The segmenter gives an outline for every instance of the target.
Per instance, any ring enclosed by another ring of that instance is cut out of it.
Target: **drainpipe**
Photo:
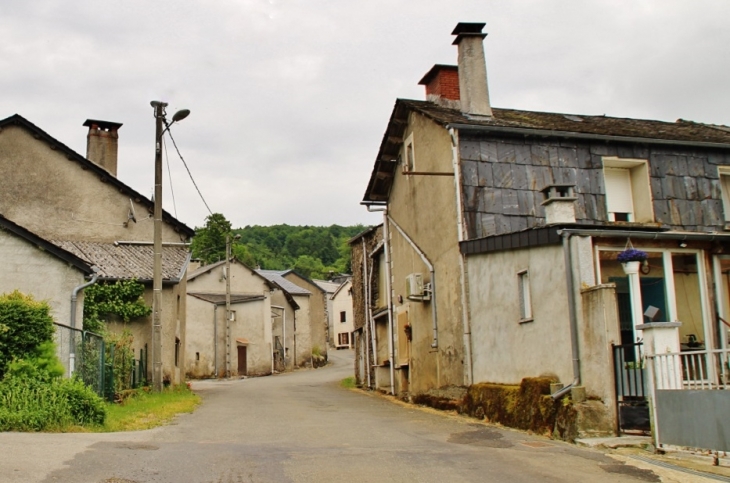
[[[362,263],[363,277],[362,275],[364,294],[364,328],[367,324],[368,329],[367,332],[370,333],[369,326],[370,282],[368,274],[367,251],[364,237],[361,239],[362,255]],[[371,388],[370,372],[369,349],[369,343],[367,335],[369,335],[364,333],[365,351],[365,363],[363,366],[367,372],[367,387]]]
[[[217,359],[218,355],[217,344],[217,311],[218,305],[214,305],[213,323],[214,335],[214,377],[218,379],[218,372]]]
[[[574,285],[572,261],[570,246],[571,233],[563,231],[562,236],[563,248],[566,271],[566,280],[568,295],[568,304],[570,324],[573,373],[573,381],[568,385],[551,395],[553,400],[558,400],[570,391],[574,387],[579,385],[581,380],[580,371],[580,363],[578,339],[578,328],[577,317],[575,307],[576,303],[574,289]]]
[[[389,235],[389,226],[388,221],[390,218],[388,214],[387,205],[381,208],[373,209],[371,205],[365,205],[369,212],[383,211],[383,234],[384,250],[386,270],[386,301],[388,313],[388,332],[390,388],[391,394],[395,395],[394,384],[395,375],[394,368],[393,319],[392,314],[393,310],[392,303],[392,284]],[[373,338],[373,353],[374,363],[377,364],[377,355],[376,350],[375,323],[373,319],[371,334]],[[376,377],[376,386],[377,384],[377,375]]]
[[[433,337],[431,347],[434,348],[438,348],[438,331],[436,297],[436,293],[435,271],[433,265],[425,254],[417,245],[393,219],[386,214],[387,218],[396,228],[399,232],[417,253],[428,268],[430,273],[431,285],[431,291],[432,325]]]
[[[393,330],[392,281],[392,274],[390,253],[389,230],[388,220],[391,220],[386,208],[383,212],[384,223],[383,224],[384,249],[386,268],[387,291],[386,289],[388,313],[388,335],[389,357],[390,390],[391,394],[395,395],[394,384],[395,375],[394,368],[394,349]]]
[[[76,328],[76,314],[78,293],[85,288],[96,283],[98,278],[98,271],[96,267],[92,267],[93,273],[90,281],[74,288],[70,300],[70,327]],[[75,347],[73,335],[69,341],[69,376],[73,375],[75,368]]]
[[[473,382],[472,344],[468,285],[466,276],[467,266],[466,255],[459,253],[461,298],[463,330],[464,358],[465,366],[464,370],[465,378],[465,385],[470,386]],[[466,236],[462,205],[462,193],[460,156],[458,150],[458,135],[454,129],[450,127],[449,131],[452,147],[452,163],[454,171],[454,177],[457,217],[457,232],[459,244],[465,240]]]

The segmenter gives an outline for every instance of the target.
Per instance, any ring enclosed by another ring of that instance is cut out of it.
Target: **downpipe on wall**
[[[96,283],[98,279],[98,270],[96,267],[92,267],[93,273],[90,281],[74,288],[70,300],[70,327],[76,329],[76,316],[78,295],[80,291]],[[73,335],[69,340],[69,376],[73,374],[75,370],[75,347]]]
[[[435,270],[433,265],[425,254],[420,248],[394,220],[390,216],[386,214],[387,220],[389,220],[398,231],[417,253],[429,270],[431,282],[431,298],[432,322],[433,340],[432,338],[431,348],[438,349],[438,332],[436,287]]]
[[[579,385],[581,380],[580,367],[580,361],[578,339],[578,331],[577,316],[575,307],[576,303],[574,289],[574,282],[571,251],[570,244],[571,233],[562,231],[562,240],[566,272],[566,280],[568,295],[568,304],[570,324],[572,361],[573,371],[573,380],[569,385],[564,387],[551,395],[553,400],[558,400],[569,392],[574,387]]]
[[[461,298],[462,312],[464,355],[464,363],[465,385],[470,386],[473,381],[472,344],[470,314],[470,309],[468,301],[469,295],[469,290],[467,278],[467,262],[466,255],[459,252]],[[452,163],[454,172],[454,176],[457,218],[457,232],[459,244],[466,238],[462,204],[461,169],[459,150],[458,133],[451,127],[448,132],[450,136],[452,147]]]

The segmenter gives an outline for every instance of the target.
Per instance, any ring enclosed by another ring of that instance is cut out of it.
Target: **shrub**
[[[37,349],[41,344],[52,340],[53,329],[53,321],[48,303],[34,300],[32,296],[23,294],[16,290],[9,294],[0,294],[0,328],[4,328],[0,333],[0,377],[4,374],[9,363],[14,359],[23,359],[35,356]]]
[[[56,354],[56,345],[51,341],[47,341],[42,343],[36,348],[34,352],[24,359],[14,359],[8,366],[7,373],[20,377],[33,378],[37,378],[47,380],[63,376],[65,370],[58,358]]]
[[[28,378],[21,375],[8,374],[0,383],[0,431],[60,431],[76,426],[100,425],[105,421],[106,409],[102,400],[79,380],[54,378],[46,381],[42,378]]]

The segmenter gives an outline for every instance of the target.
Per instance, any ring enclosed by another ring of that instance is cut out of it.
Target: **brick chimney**
[[[461,110],[465,114],[490,117],[493,115],[489,99],[486,65],[484,51],[483,40],[488,34],[481,32],[486,23],[459,23],[451,34],[457,36],[452,45],[458,45],[458,70]]]
[[[83,125],[88,127],[86,158],[97,164],[110,172],[113,176],[117,177],[118,136],[118,129],[123,125],[120,123],[87,119]]]
[[[419,85],[424,85],[426,90],[426,100],[449,108],[460,109],[460,93],[458,67],[453,65],[435,64],[424,76],[419,82]]]

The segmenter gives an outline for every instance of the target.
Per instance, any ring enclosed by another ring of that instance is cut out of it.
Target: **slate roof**
[[[312,279],[313,282],[317,285],[323,290],[329,294],[335,293],[342,284],[324,280],[320,280]]]
[[[691,143],[712,143],[730,146],[730,132],[727,127],[693,122],[679,119],[675,122],[589,115],[555,113],[494,108],[492,118],[467,116],[457,110],[443,107],[431,102],[399,99],[398,102],[431,118],[442,125],[457,124],[479,127],[497,127],[531,129],[621,137],[644,138],[648,140],[667,140]]]
[[[410,112],[418,112],[440,125],[466,131],[478,131],[517,135],[552,137],[568,139],[591,139],[665,145],[713,147],[730,150],[730,127],[692,122],[680,119],[675,122],[670,122],[602,116],[554,113],[493,108],[493,117],[466,115],[458,110],[445,107],[428,101],[397,99],[381,144],[364,198],[363,203],[384,203],[388,198],[391,184],[397,168],[397,161]]]
[[[0,129],[5,126],[10,125],[17,125],[29,131],[34,137],[47,143],[52,149],[57,150],[63,153],[69,161],[75,162],[81,165],[83,169],[88,170],[98,175],[100,180],[113,186],[121,192],[138,202],[144,205],[152,212],[154,205],[152,201],[124,183],[105,169],[93,162],[87,159],[53,137],[37,126],[18,114],[16,114],[5,119],[0,120]],[[195,235],[194,230],[178,220],[163,209],[162,217],[163,221],[169,224],[178,232],[183,234],[189,238]]]
[[[12,233],[17,236],[24,239],[28,242],[66,262],[79,269],[87,274],[91,274],[93,271],[88,261],[65,249],[54,244],[6,218],[0,214],[0,229]]]
[[[201,300],[218,305],[224,305],[226,302],[226,295],[217,293],[196,293],[190,292],[187,294]],[[231,304],[237,304],[263,300],[266,298],[262,295],[252,294],[236,294],[232,293],[230,297]]]
[[[58,241],[54,240],[53,243],[98,267],[100,279],[136,279],[140,281],[151,281],[153,277],[153,267],[154,249],[152,244],[131,244],[73,241]],[[167,246],[163,244],[162,253],[162,273],[163,281],[177,283],[184,274],[190,259],[190,255],[186,246]]]
[[[293,295],[311,295],[311,292],[285,279],[283,275],[290,273],[291,270],[280,271],[274,270],[266,270],[260,269],[255,271],[268,280],[274,283],[283,290]]]

